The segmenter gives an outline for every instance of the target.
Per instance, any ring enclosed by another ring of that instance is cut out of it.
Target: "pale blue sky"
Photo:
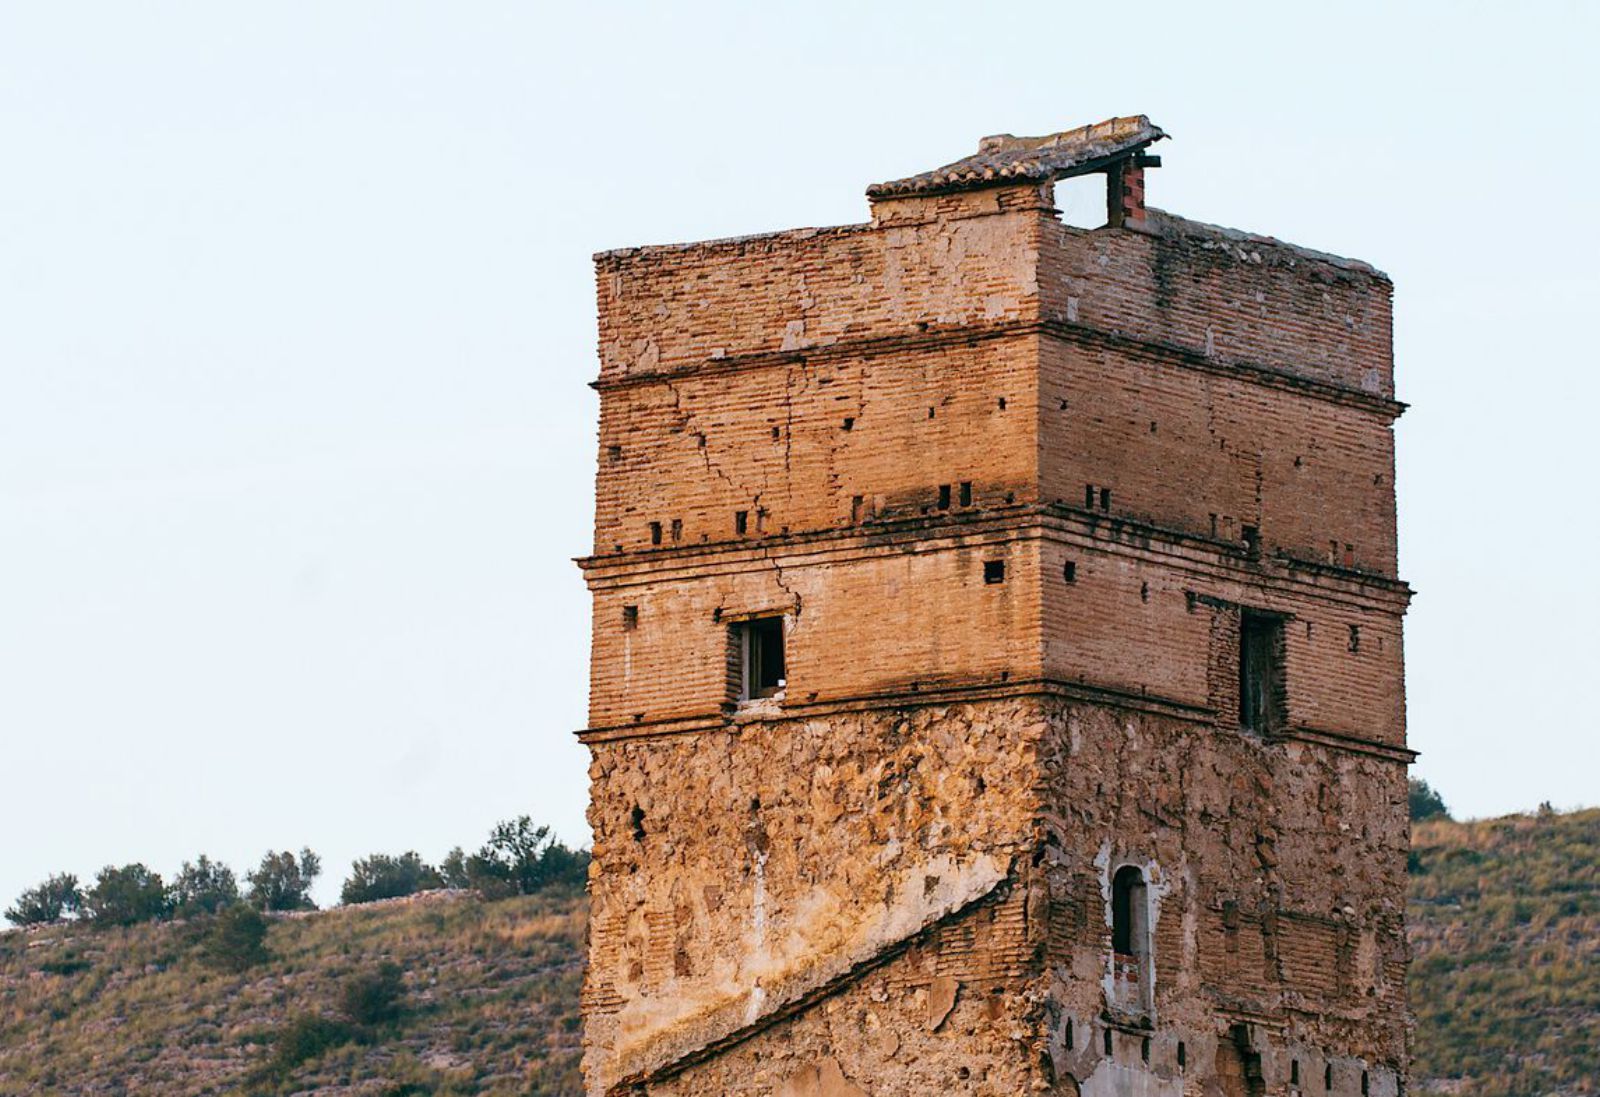
[[[588,602],[571,559],[588,546],[595,410],[592,251],[864,219],[863,186],[964,156],[983,133],[1041,133],[1121,113],[1147,113],[1173,135],[1148,186],[1152,205],[1371,261],[1395,277],[1399,395],[1416,406],[1399,423],[1403,572],[1419,590],[1408,625],[1411,736],[1424,775],[1467,815],[1600,800],[1596,718],[1586,702],[1600,656],[1595,457],[1596,147],[1598,6],[1574,4],[953,4],[539,5],[528,3],[0,3],[0,905],[46,873],[139,859],[164,873],[203,850],[243,869],[269,847],[315,846],[329,864],[328,899],[355,855],[476,843],[494,820],[525,811],[583,842],[586,755],[570,736],[584,716]]]

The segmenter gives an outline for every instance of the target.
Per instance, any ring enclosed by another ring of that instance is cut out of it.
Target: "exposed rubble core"
[[[1037,138],[987,137],[976,157],[870,190],[871,223],[598,255],[602,403],[594,554],[581,561],[595,601],[590,717],[593,916],[584,1003],[587,1083],[591,1094],[879,1095],[913,1093],[1399,1097],[1406,1064],[1404,893],[1408,839],[1401,620],[1411,591],[1396,575],[1389,280],[1364,264],[1146,209],[1143,178],[1161,131],[1140,116]],[[1088,172],[1106,177],[1107,224],[1087,231],[1056,219],[1054,182]]]

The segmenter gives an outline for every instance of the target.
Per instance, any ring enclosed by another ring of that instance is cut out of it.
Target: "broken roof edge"
[[[840,225],[803,227],[700,240],[658,244],[634,245],[604,250],[591,254],[594,263],[630,258],[639,255],[681,253],[704,249],[711,250],[743,246],[749,244],[786,239],[802,240],[827,235],[844,235],[877,229],[871,221]]]
[[[1392,285],[1392,280],[1386,272],[1366,261],[1322,251],[1275,237],[1188,218],[1154,207],[1147,207],[1147,218],[1142,229],[1132,226],[1128,227],[1154,235],[1169,233],[1203,239],[1219,239],[1238,246],[1270,247],[1291,253],[1299,258],[1374,277]]]
[[[1007,133],[982,138],[977,153],[939,168],[908,177],[869,185],[865,193],[872,200],[951,193],[996,187],[1048,182],[1096,171],[1137,154],[1168,135],[1144,115],[1112,118],[1098,123],[1036,137],[1017,137]]]

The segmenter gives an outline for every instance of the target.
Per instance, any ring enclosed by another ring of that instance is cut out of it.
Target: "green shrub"
[[[266,911],[288,911],[317,909],[309,894],[312,884],[321,871],[320,858],[308,848],[303,848],[298,857],[287,851],[265,854],[258,868],[247,875],[250,902],[258,909]]]
[[[1447,807],[1440,794],[1431,787],[1426,781],[1414,778],[1409,781],[1409,805],[1410,817],[1414,822],[1434,818],[1450,818]]]
[[[416,852],[408,852],[396,857],[378,853],[353,863],[351,876],[344,882],[341,892],[341,903],[355,904],[410,895],[420,891],[442,886],[443,880],[439,872],[423,861]]]
[[[201,941],[201,957],[207,965],[224,971],[239,973],[270,958],[264,944],[268,929],[267,919],[252,906],[236,903],[221,910],[210,922]]]
[[[161,919],[169,913],[166,889],[160,876],[138,862],[120,867],[106,866],[98,875],[95,885],[83,896],[83,910],[90,920],[101,925],[128,925]]]
[[[68,950],[62,956],[41,962],[39,966],[39,970],[46,973],[66,977],[87,970],[92,967],[92,963],[74,950]]]
[[[75,876],[70,874],[51,875],[42,883],[21,893],[14,906],[5,911],[4,918],[18,926],[38,925],[56,922],[81,908],[83,898]]]
[[[359,1025],[375,1025],[395,1020],[402,1013],[403,974],[399,966],[391,962],[383,962],[374,969],[348,977],[340,988],[340,1009],[349,1020]]]
[[[474,855],[463,857],[460,849],[452,850],[444,862],[444,879],[452,886],[468,886],[489,898],[532,894],[551,886],[582,887],[586,880],[590,855],[586,850],[575,851],[553,838],[548,826],[534,827],[529,816],[523,815],[514,820],[501,822],[494,827],[487,843]]]
[[[467,864],[468,858],[461,846],[457,846],[450,850],[440,863],[439,870],[443,882],[446,887],[460,889],[468,889],[472,886]]]
[[[272,1053],[264,1072],[268,1077],[284,1078],[302,1063],[320,1056],[330,1050],[356,1040],[360,1034],[351,1025],[341,1020],[310,1013],[299,1015],[285,1025],[275,1036]]]
[[[216,913],[223,908],[238,902],[240,897],[236,877],[229,867],[219,862],[212,862],[202,853],[194,864],[185,861],[169,887],[168,896],[169,905],[176,916],[187,918]]]

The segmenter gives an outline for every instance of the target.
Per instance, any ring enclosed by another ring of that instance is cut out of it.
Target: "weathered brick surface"
[[[1395,1095],[1405,1066],[1403,879],[1407,844],[1401,618],[1410,592],[1395,576],[1390,283],[1371,267],[1142,209],[1142,172],[1123,159],[1116,226],[1085,232],[1055,220],[1048,183],[975,184],[879,197],[870,223],[598,256],[602,400],[594,555],[582,562],[594,597],[590,723],[594,914],[586,1002],[587,1075],[592,1093],[891,1094],[916,1092],[1285,1093],[1333,1078],[1335,1094]],[[737,623],[781,614],[787,679],[778,697],[738,701]],[[1272,628],[1271,718],[1241,729],[1241,635]],[[1142,872],[1147,894],[1134,953],[1112,950],[1112,877],[1126,865]],[[1072,162],[1069,137],[999,141],[1000,155]],[[1129,157],[1156,132],[1142,119],[1099,128]]]

